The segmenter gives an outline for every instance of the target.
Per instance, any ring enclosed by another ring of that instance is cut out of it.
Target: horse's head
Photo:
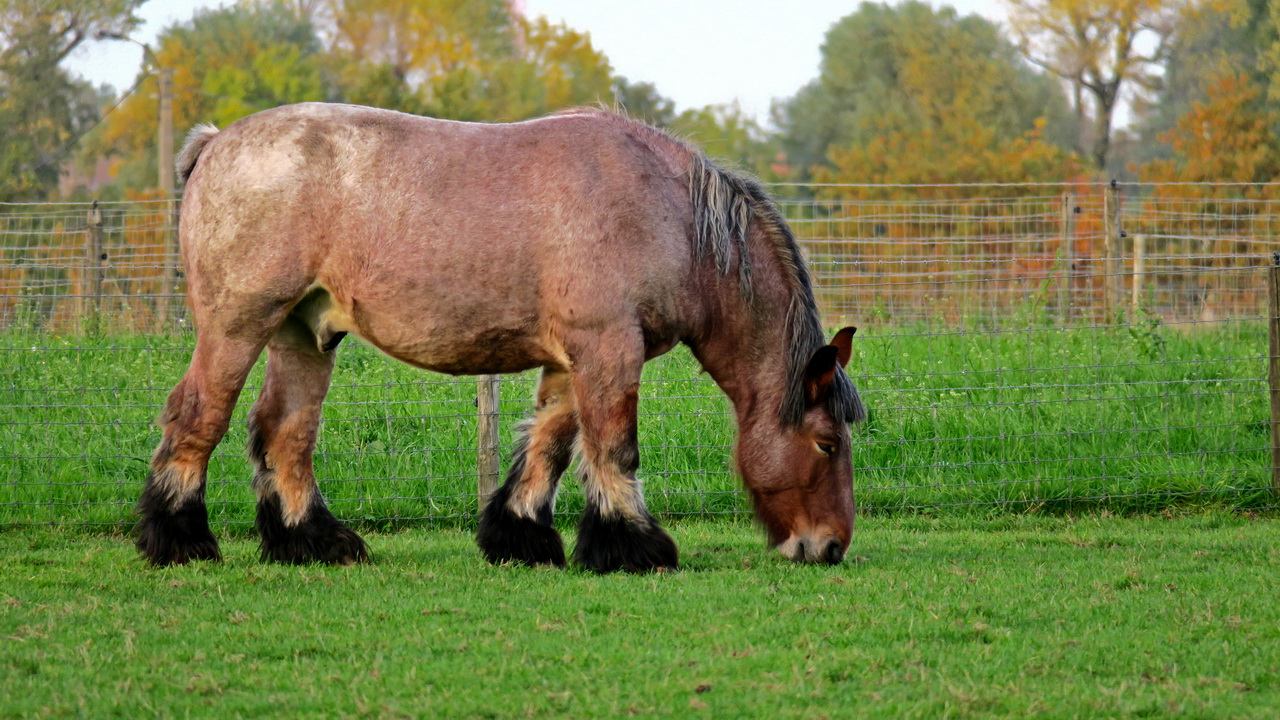
[[[860,419],[863,412],[860,401],[842,370],[850,358],[854,328],[846,328],[837,333],[830,344],[816,350],[809,361],[803,378],[806,405],[799,424],[784,423],[777,413],[760,412],[742,427],[735,457],[745,485],[753,499],[756,512],[768,535],[770,541],[783,555],[797,562],[836,564],[842,560],[851,541],[856,506],[853,497],[850,421]]]

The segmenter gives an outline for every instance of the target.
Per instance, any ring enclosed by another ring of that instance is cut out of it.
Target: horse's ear
[[[847,366],[852,354],[852,340],[857,330],[856,327],[849,326],[841,329],[835,335],[829,344],[838,348],[838,354],[837,359],[840,367],[845,368]]]
[[[837,366],[839,348],[833,345],[826,345],[816,350],[805,371],[805,384],[806,392],[809,402],[816,402],[824,397],[834,377]]]

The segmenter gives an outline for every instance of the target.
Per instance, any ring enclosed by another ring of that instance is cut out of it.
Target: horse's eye
[[[827,455],[834,454],[835,446],[831,444],[820,442],[816,442],[817,446],[820,451]]]

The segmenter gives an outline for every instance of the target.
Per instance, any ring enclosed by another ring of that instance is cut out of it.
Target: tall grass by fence
[[[781,186],[774,188],[810,262],[827,322],[861,327],[851,371],[872,410],[869,421],[855,430],[855,485],[864,512],[939,511],[944,508],[997,506],[1046,511],[1091,507],[1133,512],[1190,503],[1250,508],[1272,505],[1268,282],[1280,203],[1242,186],[1038,186]],[[183,287],[176,256],[166,250],[173,208],[158,202],[0,206],[0,473],[0,524],[59,523],[115,526],[127,523],[159,431],[151,424],[166,394],[184,370],[194,338],[181,307]],[[476,382],[416,372],[352,341],[343,344],[320,435],[316,472],[336,514],[366,524],[418,521],[465,522],[477,509],[477,473],[486,464]],[[652,508],[666,514],[738,513],[746,509],[730,470],[732,426],[727,402],[684,351],[677,351],[646,368],[641,407],[642,468]],[[243,455],[244,415],[262,380],[259,366],[248,385],[230,434],[210,464],[212,519],[235,524],[250,522],[253,502]],[[510,452],[512,425],[529,410],[533,377],[503,378],[497,408],[498,455]],[[560,505],[571,512],[582,504],[570,477]]]

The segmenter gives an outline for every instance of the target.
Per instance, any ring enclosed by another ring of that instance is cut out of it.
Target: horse
[[[453,375],[513,373],[541,367],[532,414],[522,427],[506,479],[481,508],[476,542],[489,562],[565,567],[565,550],[552,518],[559,479],[576,456],[586,501],[571,560],[591,572],[658,571],[679,567],[677,546],[646,507],[638,472],[637,407],[642,365],[682,342],[732,402],[738,430],[734,461],[771,546],[798,562],[839,563],[849,548],[854,522],[850,424],[865,418],[864,405],[844,369],[851,355],[853,327],[824,338],[807,268],[787,222],[759,182],[715,164],[691,144],[613,111],[586,107],[524,122],[493,124],[448,121],[353,105],[304,102],[262,111],[219,129],[203,124],[192,129],[175,163],[185,190],[178,229],[197,341],[189,367],[169,396],[158,422],[163,430],[138,504],[137,549],[156,566],[222,558],[204,504],[208,457],[224,434],[249,371],[266,348],[266,380],[250,412],[248,448],[263,562],[347,564],[369,560],[365,541],[331,513],[317,488],[312,457],[338,345],[349,332],[405,364]]]

